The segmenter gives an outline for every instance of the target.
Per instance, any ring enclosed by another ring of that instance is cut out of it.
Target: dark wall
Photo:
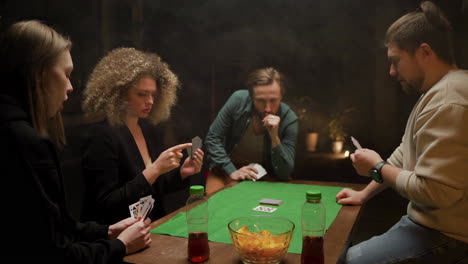
[[[286,102],[297,96],[309,96],[315,102],[314,109],[326,119],[331,112],[349,107],[354,107],[346,131],[360,140],[362,144],[388,155],[399,142],[407,117],[416,97],[404,95],[388,76],[388,65],[382,41],[386,28],[396,19],[405,13],[414,10],[420,1],[413,0],[383,1],[368,0],[356,1],[335,0],[321,1],[299,0],[294,1],[276,0],[234,0],[228,1],[206,0],[174,0],[170,1],[152,0],[98,0],[63,1],[53,0],[2,0],[0,4],[1,26],[18,20],[35,18],[43,20],[71,37],[74,43],[72,52],[75,68],[72,77],[75,90],[65,108],[64,114],[66,127],[73,127],[81,123],[81,92],[92,69],[101,56],[113,48],[123,46],[130,46],[158,53],[168,62],[181,79],[183,86],[179,93],[179,103],[174,109],[171,121],[164,124],[175,136],[167,140],[171,143],[185,141],[196,135],[204,136],[215,114],[234,90],[243,88],[243,81],[249,71],[258,67],[273,66],[284,72],[290,78]],[[457,64],[466,68],[468,64],[467,15],[468,0],[436,1],[447,13],[456,31]],[[330,151],[327,134],[322,134],[319,150]],[[76,130],[68,129],[71,138]]]

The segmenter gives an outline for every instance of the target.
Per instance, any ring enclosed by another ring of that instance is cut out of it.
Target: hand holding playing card
[[[252,163],[247,166],[254,168],[257,172],[256,173],[256,178],[254,179],[251,180],[254,181],[255,181],[261,178],[267,174],[266,170],[260,164],[254,163]]]
[[[230,178],[237,181],[246,180],[256,180],[257,178],[256,174],[258,173],[257,169],[253,167],[249,166],[245,166],[231,173]]]
[[[368,149],[357,149],[354,153],[350,155],[350,157],[356,170],[359,175],[363,176],[370,177],[369,172],[372,167],[379,162],[383,160],[380,155],[376,152],[372,150]]]
[[[118,222],[114,224],[109,226],[108,231],[108,239],[114,239],[124,230],[131,225],[135,223],[135,222],[139,220],[132,217],[129,217],[125,219]]]
[[[153,184],[160,175],[170,171],[180,166],[180,161],[183,156],[182,150],[191,147],[193,143],[185,143],[170,148],[161,153],[155,162],[152,163],[148,168],[143,171],[144,176],[145,176],[150,184]]]
[[[200,172],[203,162],[204,153],[201,149],[197,149],[194,153],[193,156],[193,160],[191,157],[187,157],[182,166],[180,170],[180,173],[182,178],[186,178],[188,176],[193,175]]]
[[[190,158],[194,159],[193,157],[195,152],[202,147],[202,139],[199,137],[197,136],[192,139],[192,147],[189,148],[189,152]]]
[[[122,231],[117,237],[125,246],[126,250],[126,254],[130,254],[146,247],[150,245],[152,240],[150,235],[151,225],[150,226],[151,220],[147,219],[144,221],[137,221],[132,224]]]

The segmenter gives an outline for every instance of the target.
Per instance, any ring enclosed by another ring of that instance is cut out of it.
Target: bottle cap
[[[200,185],[194,185],[190,187],[190,194],[199,194],[203,195],[204,193],[204,186]]]
[[[309,200],[315,201],[320,200],[321,200],[321,191],[315,190],[310,190],[312,191],[307,191],[306,194],[306,199]]]

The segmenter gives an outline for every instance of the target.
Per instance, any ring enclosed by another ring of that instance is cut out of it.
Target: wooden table
[[[341,262],[346,252],[349,245],[351,236],[358,220],[363,207],[361,206],[343,206],[324,237],[324,245],[325,263],[335,264]],[[156,234],[151,234],[152,240],[150,247],[142,251],[129,255],[124,258],[125,262],[141,264],[160,263],[169,264],[190,263],[187,259],[187,239],[185,238]],[[209,242],[210,250],[210,259],[203,263],[222,264],[238,264],[242,263],[233,245],[213,242]],[[364,184],[341,183],[335,182],[324,182],[297,180],[292,180],[287,183],[348,187],[358,190],[365,188]],[[300,254],[288,253],[282,263],[287,264],[295,264],[300,263]],[[186,209],[182,208],[152,223],[152,229],[167,221],[178,213]]]

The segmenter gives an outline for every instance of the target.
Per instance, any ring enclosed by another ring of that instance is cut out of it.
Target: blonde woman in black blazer
[[[138,202],[140,198],[150,195],[156,200],[150,219],[155,220],[167,214],[163,208],[164,198],[167,193],[180,189],[189,184],[188,177],[200,172],[204,154],[201,149],[196,151],[193,160],[189,157],[185,158],[182,150],[191,146],[191,143],[181,144],[164,150],[162,136],[156,125],[170,116],[170,111],[176,100],[176,92],[179,85],[178,78],[161,59],[157,54],[144,52],[131,48],[118,48],[108,53],[93,70],[84,92],[83,109],[88,119],[95,122],[90,128],[82,150],[82,167],[85,180],[86,197],[82,214],[82,219],[95,220],[101,223],[109,223],[129,216],[129,205]]]

